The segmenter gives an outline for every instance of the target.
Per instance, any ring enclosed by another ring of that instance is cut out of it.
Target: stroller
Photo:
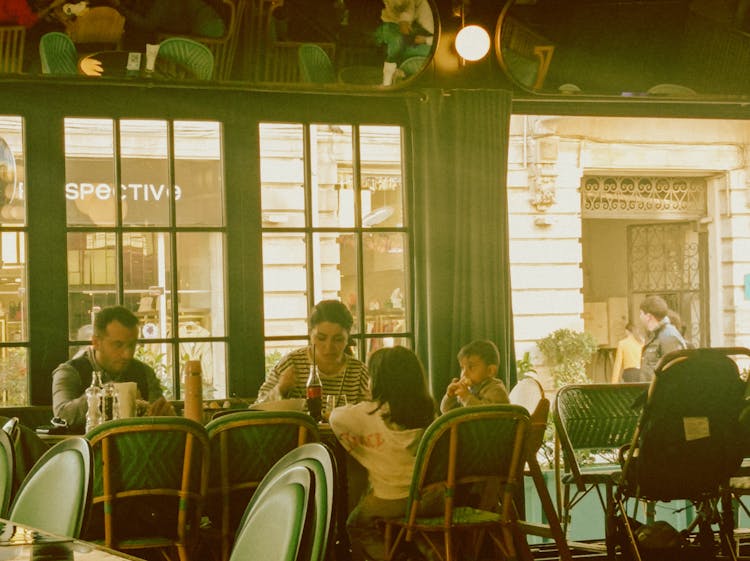
[[[702,348],[672,352],[661,359],[644,400],[642,412],[631,444],[621,450],[622,474],[607,521],[607,546],[611,557],[621,550],[621,558],[639,561],[651,559],[700,560],[716,559],[717,553],[736,560],[733,535],[734,521],[731,500],[727,488],[730,476],[738,470],[746,449],[747,435],[739,421],[744,405],[745,384],[740,378],[738,368],[732,356],[743,355],[750,356],[750,350],[745,348]],[[627,515],[626,504],[630,499],[636,507],[639,500],[648,502],[682,500],[692,503],[696,516],[683,531],[679,532],[664,522],[643,525]],[[714,526],[718,527],[718,544],[715,537]]]

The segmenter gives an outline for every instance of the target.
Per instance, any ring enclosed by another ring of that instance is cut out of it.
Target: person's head
[[[314,348],[316,359],[325,362],[341,362],[348,345],[350,331],[353,324],[353,318],[348,308],[341,302],[337,300],[322,300],[315,305],[309,317],[310,341]]]
[[[406,428],[424,428],[433,421],[435,413],[435,404],[429,392],[425,373],[420,361],[414,352],[402,346],[380,348],[369,357],[368,366],[370,377],[372,399],[381,405],[388,404],[390,412],[388,420]]]
[[[462,376],[468,379],[472,385],[477,384],[486,379],[495,377],[497,373],[499,364],[499,352],[496,346],[492,341],[486,340],[475,340],[463,346],[459,351],[457,357],[459,363],[461,367]]]
[[[139,332],[138,327],[138,318],[128,309],[122,306],[112,306],[101,309],[95,316],[92,343],[95,353],[96,362],[108,373],[118,373],[124,371],[128,366],[133,357]]]
[[[650,330],[654,330],[667,314],[669,309],[665,300],[659,296],[655,295],[652,295],[645,298],[640,305],[640,318],[644,325]]]

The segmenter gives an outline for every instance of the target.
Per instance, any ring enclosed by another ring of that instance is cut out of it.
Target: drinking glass
[[[323,418],[325,422],[328,422],[329,417],[332,410],[338,407],[344,406],[348,404],[347,396],[343,394],[341,395],[329,394],[325,396],[325,400],[323,414]]]

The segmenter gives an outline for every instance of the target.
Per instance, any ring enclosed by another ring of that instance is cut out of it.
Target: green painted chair
[[[298,60],[300,76],[302,82],[319,84],[336,82],[336,74],[333,65],[329,56],[319,45],[312,43],[303,43],[298,48]]]
[[[319,437],[316,422],[306,413],[290,411],[245,411],[224,413],[206,425],[210,446],[210,458],[209,481],[204,510],[211,522],[212,528],[205,530],[203,538],[210,543],[221,542],[222,560],[228,559],[239,523],[253,494],[260,483],[276,462],[288,452],[308,442],[318,441]]]
[[[12,495],[14,476],[15,454],[13,444],[8,434],[4,431],[0,431],[0,518],[6,518]]]
[[[256,494],[259,498],[266,493],[269,484],[275,477],[294,466],[304,466],[312,471],[314,482],[314,510],[311,514],[310,539],[305,540],[297,557],[306,561],[321,561],[327,557],[329,540],[334,510],[337,504],[336,487],[338,483],[337,469],[334,456],[329,448],[323,444],[314,442],[302,445],[285,454],[271,469],[256,490]]]
[[[93,462],[91,446],[84,437],[72,437],[58,443],[42,456],[24,480],[15,497],[8,513],[9,520],[62,536],[78,538],[87,519],[91,500]]]
[[[200,423],[181,417],[123,418],[107,422],[91,430],[87,435],[94,452],[94,485],[92,513],[86,537],[90,541],[102,541],[107,547],[126,552],[155,550],[168,559],[174,559],[175,550],[180,561],[188,561],[190,553],[197,544],[202,502],[208,479],[208,437],[205,429]]]
[[[43,74],[59,75],[78,75],[78,70],[77,66],[78,54],[75,45],[72,40],[67,34],[60,32],[50,32],[45,34],[40,38],[39,45],[39,49],[42,71]]]
[[[556,432],[562,453],[563,467],[562,474],[557,482],[558,505],[563,531],[567,530],[573,508],[590,492],[595,492],[605,514],[613,505],[613,489],[619,479],[621,471],[616,452],[622,446],[629,443],[637,427],[640,410],[633,406],[636,400],[644,396],[648,388],[648,383],[624,383],[620,384],[570,384],[559,389],[556,396],[553,415]],[[583,465],[580,461],[582,456],[593,452],[609,452],[612,462]],[[561,459],[558,453],[555,458],[555,473],[561,473]]]
[[[170,37],[160,42],[156,61],[157,69],[166,62],[173,65],[178,65],[189,71],[196,80],[210,80],[213,74],[214,58],[210,49],[201,43],[184,37]]]
[[[306,531],[309,531],[311,516],[315,509],[314,497],[315,476],[312,470],[301,465],[294,465],[270,476],[264,486],[264,492],[256,495],[250,503],[243,518],[231,556],[229,561],[237,561],[253,559],[264,559],[278,561],[308,561],[301,550]]]
[[[404,75],[407,78],[414,75],[419,73],[423,69],[427,62],[428,57],[422,56],[412,56],[402,61],[399,66],[399,69]]]
[[[517,522],[513,495],[522,482],[530,414],[522,407],[513,404],[459,408],[442,415],[427,428],[418,447],[405,517],[385,520],[385,543],[388,559],[392,559],[401,543],[418,539],[427,543],[437,557],[445,561],[453,561],[460,558],[479,558],[485,537],[489,537],[503,559],[531,559],[531,554]],[[436,512],[430,517],[419,516],[422,500],[436,493],[442,497],[440,512]],[[460,493],[467,488],[473,492]],[[459,500],[459,494],[468,495]]]

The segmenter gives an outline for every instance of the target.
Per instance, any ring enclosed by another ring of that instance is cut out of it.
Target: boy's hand
[[[469,389],[471,385],[470,381],[467,378],[463,377],[457,382],[457,386],[455,390],[454,389],[454,394],[458,397],[462,399],[469,393]]]
[[[446,390],[446,394],[450,397],[452,397],[456,395],[456,391],[459,387],[461,385],[459,379],[457,378],[453,378],[451,382],[448,385]]]

